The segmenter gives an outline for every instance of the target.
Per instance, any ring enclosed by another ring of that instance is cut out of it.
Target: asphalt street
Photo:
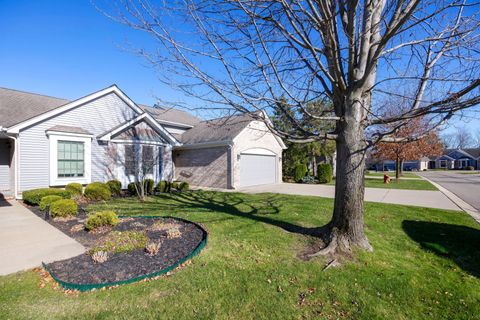
[[[421,175],[435,182],[451,192],[478,210],[480,210],[480,174],[468,174],[451,171],[428,171],[419,173]]]

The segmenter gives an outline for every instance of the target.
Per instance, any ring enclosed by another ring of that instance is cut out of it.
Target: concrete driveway
[[[445,188],[470,205],[477,210],[480,210],[480,174],[472,174],[460,173],[452,171],[429,171],[418,173],[421,175]]]
[[[366,188],[365,197],[365,201],[395,204],[434,208],[460,211],[460,208],[440,191],[407,190],[372,188]],[[267,192],[284,194],[301,195],[317,196],[330,198],[334,198],[335,187],[328,185],[298,184],[288,183],[279,183],[281,184],[262,185],[242,188],[237,191],[248,193],[262,193]]]
[[[43,220],[15,201],[6,201],[0,198],[0,275],[4,275],[40,266],[42,262],[50,262],[69,258],[83,253],[85,249],[81,244],[66,235]]]

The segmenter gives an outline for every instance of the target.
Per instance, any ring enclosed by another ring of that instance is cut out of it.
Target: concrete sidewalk
[[[50,262],[69,258],[83,253],[85,249],[80,243],[69,237],[40,218],[31,212],[16,201],[8,201],[0,200],[0,276],[35,267],[40,266],[42,262]]]
[[[440,191],[406,190],[394,189],[366,188],[365,193],[365,201],[375,202],[416,206],[461,211],[460,208]],[[284,183],[276,184],[245,187],[238,190],[239,192],[252,193],[265,193],[265,192],[296,195],[304,195],[325,197],[330,198],[334,198],[335,190],[335,186],[325,185],[304,184]]]

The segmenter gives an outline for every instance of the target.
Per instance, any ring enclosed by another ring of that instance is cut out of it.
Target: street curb
[[[480,223],[480,212],[478,211],[473,207],[461,199],[453,193],[445,188],[429,179],[424,176],[421,177],[428,181],[436,187],[440,191],[446,196],[456,205],[463,211],[467,213],[469,215],[478,223]]]

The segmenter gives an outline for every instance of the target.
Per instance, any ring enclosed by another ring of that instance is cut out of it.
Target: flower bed
[[[83,227],[87,215],[83,210],[77,216],[66,219],[51,219],[47,221],[68,235],[74,238],[88,248],[86,253],[72,258],[43,265],[50,275],[65,288],[83,291],[133,282],[163,274],[175,268],[195,255],[205,246],[207,239],[207,233],[201,226],[188,221],[170,217],[121,217],[118,224],[113,227],[104,227],[89,231]],[[94,254],[101,251],[106,261],[95,261]],[[43,213],[34,208],[36,214],[43,217]]]

